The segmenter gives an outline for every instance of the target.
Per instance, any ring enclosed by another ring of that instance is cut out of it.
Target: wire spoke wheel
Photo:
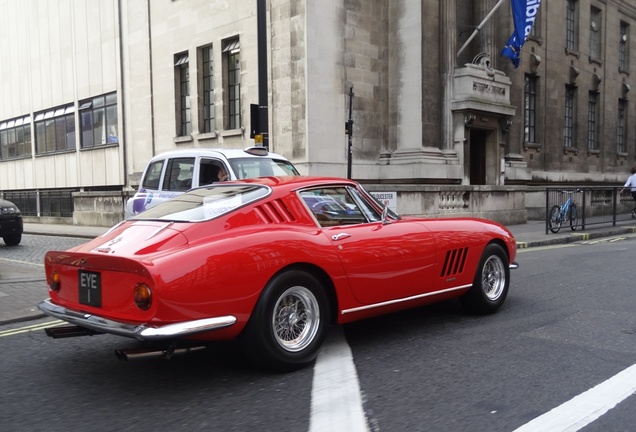
[[[295,286],[290,288],[281,295],[275,305],[272,317],[272,326],[276,342],[285,350],[291,352],[297,352],[302,350],[308,346],[314,339],[318,331],[320,324],[319,304],[316,298],[311,291],[304,287],[299,286]]]
[[[503,261],[498,256],[493,255],[488,258],[484,264],[482,272],[482,288],[486,297],[491,301],[496,301],[501,295],[506,285],[506,274]]]

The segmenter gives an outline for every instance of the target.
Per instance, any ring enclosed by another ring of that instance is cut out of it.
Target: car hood
[[[135,257],[172,250],[186,246],[188,242],[186,237],[179,231],[173,228],[174,223],[170,222],[138,221],[132,222],[126,221],[116,226],[103,235],[92,240],[71,250],[75,252],[88,252],[98,254],[128,257]]]

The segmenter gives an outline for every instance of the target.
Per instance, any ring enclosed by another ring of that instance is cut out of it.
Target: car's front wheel
[[[242,340],[245,351],[256,362],[268,369],[279,371],[293,370],[305,366],[314,360],[318,354],[326,337],[329,323],[329,303],[320,282],[311,274],[297,270],[291,270],[278,275],[270,281],[263,291],[244,332]]]
[[[496,244],[489,244],[484,248],[476,272],[472,286],[468,292],[460,299],[463,306],[472,313],[481,314],[490,314],[496,312],[504,302],[508,292],[510,279],[509,274],[510,274],[509,261],[507,255],[501,246]]]
[[[14,234],[6,235],[2,238],[7,246],[18,246],[21,241],[21,234],[17,233],[19,234]]]

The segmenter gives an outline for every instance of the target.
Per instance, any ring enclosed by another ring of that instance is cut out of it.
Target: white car
[[[249,147],[245,149],[188,149],[169,151],[153,157],[145,168],[139,188],[133,197],[128,200],[125,215],[127,219],[162,202],[182,194],[190,189],[219,181],[258,177],[296,175],[300,175],[291,162],[282,156],[277,154],[268,152],[264,147]]]

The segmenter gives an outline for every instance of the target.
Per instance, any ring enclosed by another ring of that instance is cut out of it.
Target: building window
[[[117,96],[115,91],[111,93],[80,101],[79,105],[79,109],[81,133],[81,140],[80,145],[83,149],[106,145],[119,143],[118,134]]]
[[[626,134],[627,130],[626,126],[627,114],[627,103],[625,99],[619,99],[618,110],[617,135],[617,153],[626,153]]]
[[[619,71],[629,71],[629,47],[628,43],[629,37],[629,25],[624,22],[620,22],[619,39]]]
[[[238,38],[233,38],[223,42],[223,54],[226,71],[225,75],[226,91],[226,95],[225,99],[226,107],[224,111],[226,114],[226,129],[237,129],[241,127],[241,101],[240,97],[241,87],[240,50],[240,42]]]
[[[602,23],[602,15],[600,10],[594,7],[591,7],[590,14],[590,41],[589,52],[590,60],[600,60],[602,55],[601,50],[601,41],[602,33],[601,35]]]
[[[201,93],[200,96],[200,100],[202,104],[201,111],[203,130],[204,133],[210,133],[215,131],[215,102],[214,79],[213,56],[213,49],[212,45],[209,45],[200,49],[201,53],[202,68],[201,81],[199,88]]]
[[[35,125],[36,142],[35,149],[37,155],[61,152],[75,149],[75,106],[72,104],[61,107],[36,113],[34,121]]]
[[[536,111],[537,87],[538,77],[535,75],[526,74],[525,77],[524,100],[524,136],[525,142],[532,143],[536,143]]]
[[[186,136],[190,135],[192,131],[191,118],[190,93],[189,68],[189,54],[186,52],[175,55],[175,69],[176,95],[177,131],[177,136]]]
[[[565,95],[565,104],[564,127],[564,147],[569,148],[575,147],[575,135],[574,137],[575,126],[574,122],[576,117],[575,112],[576,87],[567,85]]]
[[[578,4],[577,0],[567,0],[566,11],[566,49],[570,51],[578,51],[578,37],[577,14]]]
[[[31,116],[25,116],[15,119],[9,120],[4,122],[0,122],[0,159],[8,159],[28,156],[32,154],[31,137]]]
[[[589,92],[588,109],[588,150],[599,150],[598,133],[597,129],[598,119],[598,92]]]

